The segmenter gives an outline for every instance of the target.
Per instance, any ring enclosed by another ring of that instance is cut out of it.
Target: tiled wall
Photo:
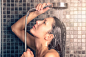
[[[65,18],[64,16],[63,21],[65,23],[66,27],[66,34],[67,32],[66,39],[66,50],[65,54],[66,52],[66,57],[86,57],[86,0],[69,0],[67,1],[69,5],[68,9],[67,9],[64,13]]]
[[[57,17],[63,22],[64,22],[64,23],[66,27],[66,43],[65,48],[66,46],[65,51],[66,49],[65,53],[65,57],[86,57],[86,0],[65,0],[68,4],[68,8],[63,10],[57,10],[51,9],[45,13],[39,16],[33,20],[27,25],[29,25],[28,27],[28,31],[35,23],[35,21],[41,18],[42,19],[48,17],[56,16]],[[1,38],[1,51],[2,57],[18,57],[23,53],[24,49],[24,43],[20,40],[19,40],[17,36],[14,35],[16,34],[13,34],[10,28],[12,24],[13,24],[23,16],[25,15],[30,8],[34,8],[36,5],[36,4],[40,3],[49,2],[53,3],[51,2],[57,2],[57,0],[1,0],[2,3],[1,4],[2,8],[1,9],[2,14],[1,17],[1,31],[2,29],[1,33],[2,31]]]
[[[75,57],[73,56],[78,57],[86,57],[86,1],[84,0],[77,0],[79,1],[75,0],[74,1],[72,0],[67,3],[69,3],[69,7],[67,12],[69,12],[65,15],[66,17],[67,22],[66,20],[65,22],[67,33],[67,37],[66,40],[67,38],[66,43],[66,57],[72,56]]]
[[[23,53],[25,48],[24,47],[24,43],[20,40],[19,39],[16,35],[12,33],[11,29],[11,25],[13,24],[24,15],[26,14],[27,10],[30,10],[27,8],[30,8],[29,4],[31,3],[26,4],[26,0],[21,1],[23,0],[2,0],[2,4],[1,2],[2,8],[2,12],[1,10],[2,14],[2,22],[1,20],[2,24],[2,27],[1,25],[2,31],[2,35],[1,33],[2,38],[1,39],[2,42],[1,45],[2,43],[1,48],[2,48],[1,51],[1,57],[20,57],[22,53]],[[28,6],[29,7],[26,6],[27,4]]]

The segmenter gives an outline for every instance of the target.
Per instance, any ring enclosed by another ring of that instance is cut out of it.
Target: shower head
[[[53,7],[51,8],[58,9],[64,9],[68,8],[68,4],[64,2],[59,2],[57,3],[53,3]]]

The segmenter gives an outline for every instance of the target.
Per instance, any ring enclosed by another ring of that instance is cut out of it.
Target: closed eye
[[[45,21],[42,23],[46,24]]]
[[[45,18],[43,23],[46,24],[46,20]]]

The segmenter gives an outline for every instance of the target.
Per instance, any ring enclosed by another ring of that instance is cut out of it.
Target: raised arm
[[[26,16],[25,16],[21,18],[16,22],[16,23],[11,26],[12,31],[20,38],[20,40],[24,42],[25,44],[25,37],[24,39],[25,33],[25,29],[24,31],[25,25],[25,20]],[[32,36],[28,33],[27,34],[27,40],[26,38],[27,42],[27,45],[33,49],[34,50],[35,50],[34,37]],[[33,13],[35,12],[31,12],[27,19],[27,24],[36,17],[39,16]]]
[[[12,31],[21,39],[21,41],[25,42],[25,37],[24,39],[25,34],[24,30],[25,26],[25,20],[26,16],[25,16],[21,18],[16,22],[16,23],[11,26]],[[38,11],[32,12],[30,13],[27,19],[27,24],[36,17],[41,14],[45,12],[50,8],[48,7],[44,9],[42,8],[48,4],[45,3],[41,4],[41,3],[37,5],[36,10]],[[31,36],[28,32],[26,37],[27,37],[26,41],[27,39],[27,45],[34,50],[35,50],[35,40],[33,36]]]

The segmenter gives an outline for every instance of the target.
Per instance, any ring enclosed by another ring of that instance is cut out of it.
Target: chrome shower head
[[[68,8],[68,4],[64,2],[56,2],[58,3],[53,3],[53,8],[56,9],[64,9]]]

